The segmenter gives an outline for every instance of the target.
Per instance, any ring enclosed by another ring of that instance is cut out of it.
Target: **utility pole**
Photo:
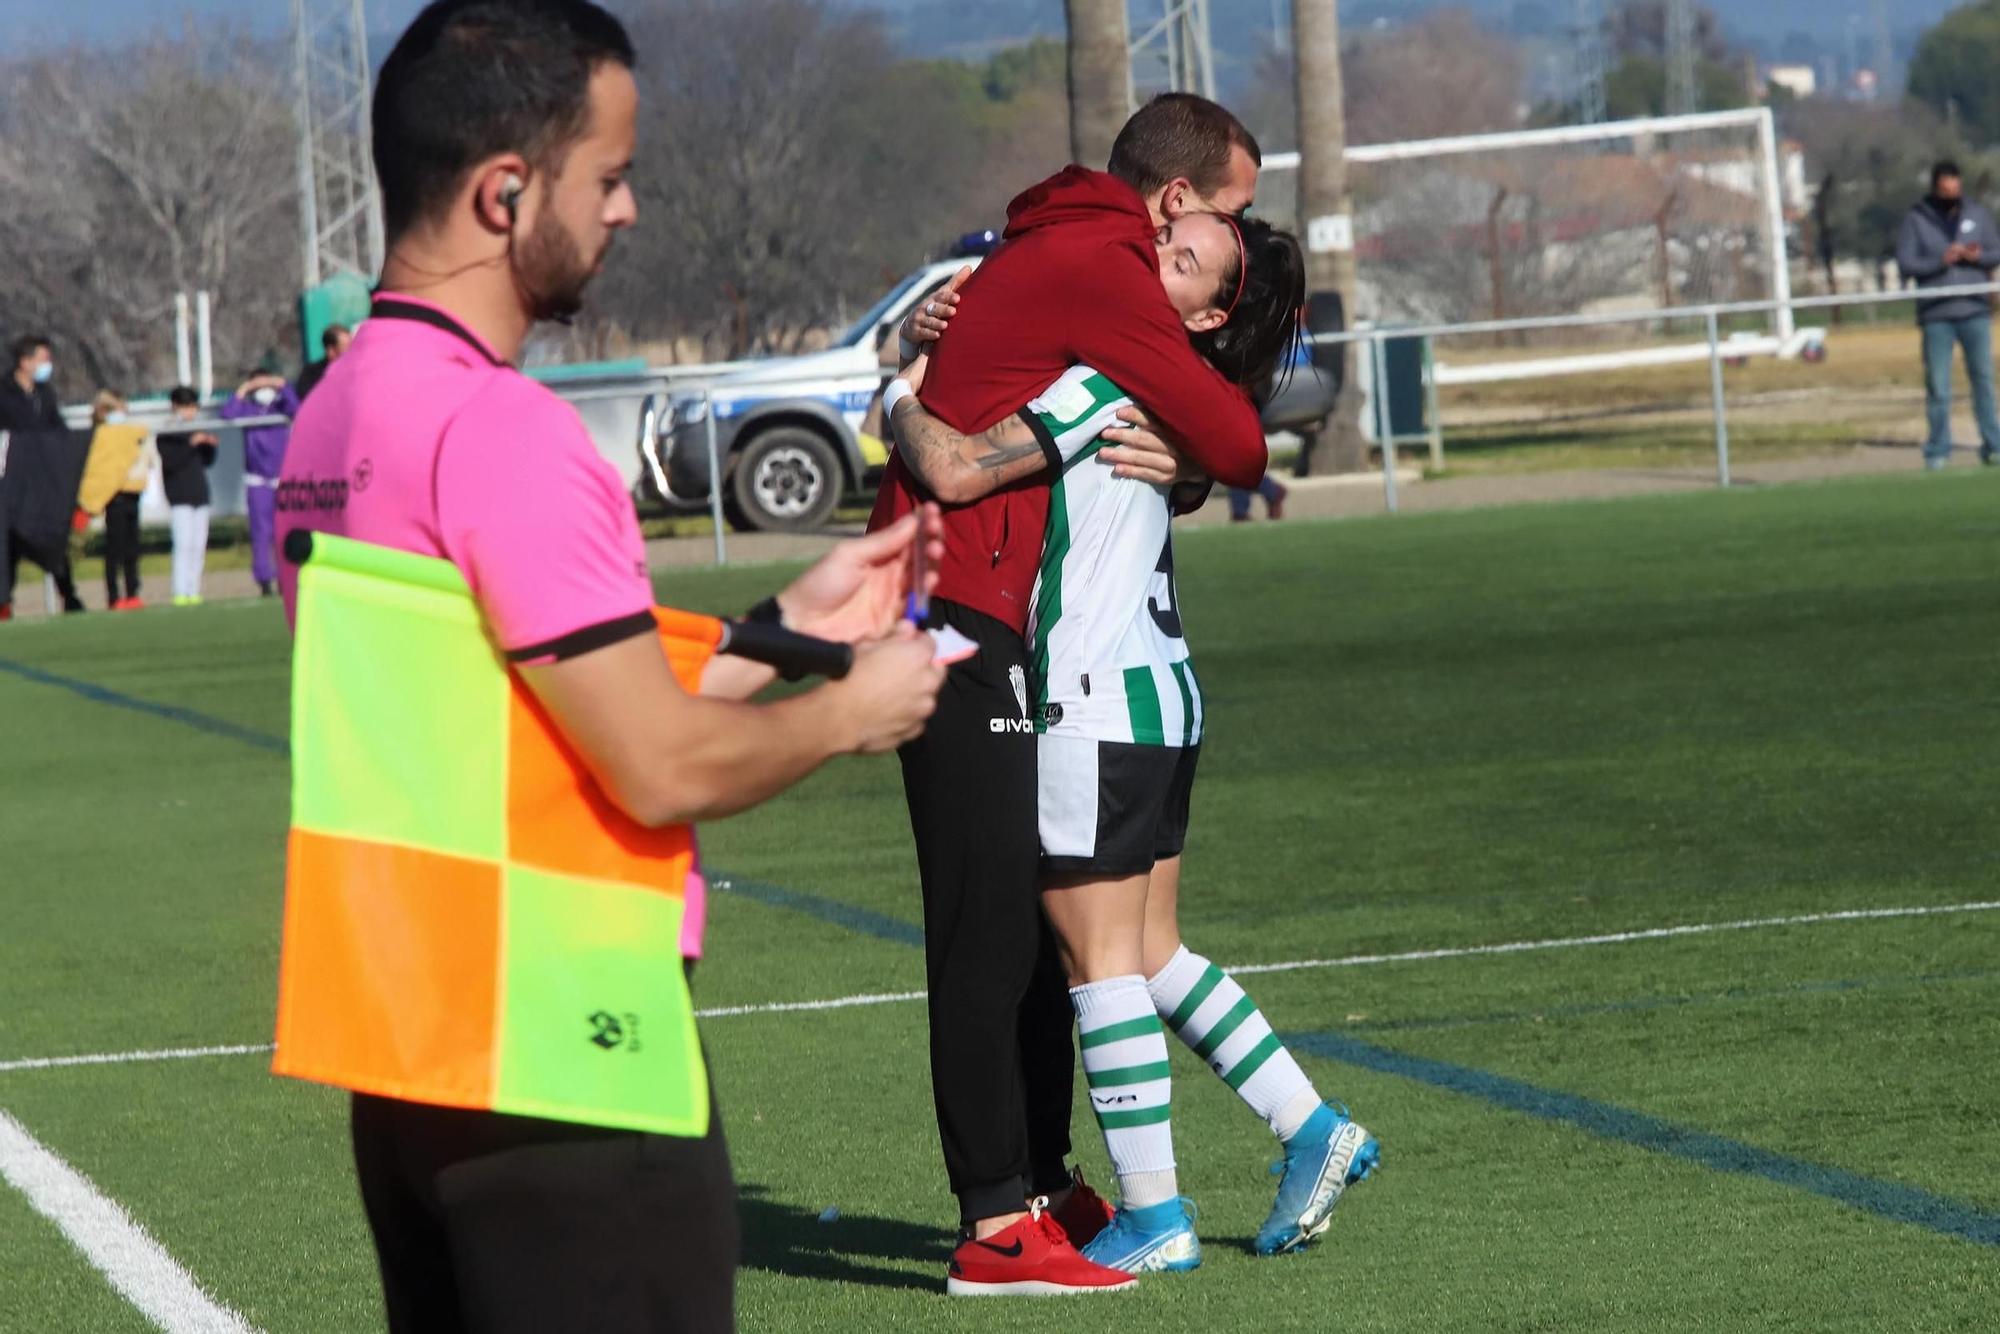
[[[1293,30],[1296,76],[1297,136],[1301,154],[1298,187],[1299,233],[1306,239],[1306,286],[1311,296],[1337,295],[1347,325],[1355,320],[1356,269],[1353,206],[1348,185],[1338,0],[1293,0]],[[1304,462],[1302,471],[1314,474],[1362,471],[1367,461],[1359,428],[1360,392],[1350,373],[1321,433],[1321,441]]]
[[[1586,124],[1601,123],[1607,119],[1606,58],[1602,17],[1597,0],[1574,0],[1573,32],[1576,87],[1576,111],[1578,122]]]
[[[291,0],[301,228],[303,290],[310,290],[336,274],[347,273],[372,281],[380,270],[384,255],[383,222],[372,160],[370,82],[364,0]]]
[[[1064,0],[1068,34],[1067,73],[1072,161],[1101,170],[1109,160],[1111,147],[1130,110],[1132,92],[1129,33],[1125,0]]]
[[[1695,38],[1696,29],[1694,0],[1667,0],[1665,14],[1666,109],[1669,115],[1692,114],[1700,109],[1700,96],[1697,75],[1698,55]]]

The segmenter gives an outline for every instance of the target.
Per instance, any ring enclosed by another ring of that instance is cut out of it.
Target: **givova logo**
[[[1019,664],[1008,667],[1008,678],[1020,715],[1020,719],[994,718],[989,720],[989,731],[996,734],[1033,732],[1033,725],[1029,717],[1025,672]]]

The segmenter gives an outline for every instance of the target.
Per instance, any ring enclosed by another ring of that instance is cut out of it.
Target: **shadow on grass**
[[[943,1266],[951,1251],[951,1238],[940,1229],[897,1219],[844,1214],[829,1224],[804,1208],[771,1200],[765,1187],[745,1183],[739,1187],[743,1266],[789,1277],[928,1291],[941,1290]],[[926,1267],[924,1273],[876,1264],[875,1260],[918,1261]]]

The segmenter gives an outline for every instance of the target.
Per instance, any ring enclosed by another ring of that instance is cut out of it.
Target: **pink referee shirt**
[[[276,492],[278,543],[298,527],[453,561],[468,582],[501,649],[516,663],[547,663],[655,630],[643,542],[620,476],[599,454],[574,409],[496,356],[482,340],[435,304],[399,294],[381,294],[345,354],[333,363],[296,418]],[[705,886],[698,860],[687,889],[682,951],[699,957],[705,919]],[[296,569],[281,561],[280,578],[288,619],[296,613]]]

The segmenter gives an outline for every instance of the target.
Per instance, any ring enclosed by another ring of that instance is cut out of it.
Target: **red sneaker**
[[[1073,1169],[1070,1193],[1063,1205],[1051,1212],[1074,1246],[1080,1248],[1086,1245],[1111,1222],[1115,1212],[1113,1206],[1088,1185],[1079,1169]]]
[[[1122,1290],[1135,1286],[1136,1276],[1093,1263],[1079,1253],[1053,1215],[1045,1210],[1046,1196],[1034,1201],[1028,1215],[990,1238],[962,1240],[948,1262],[947,1294],[954,1295],[1044,1295],[1094,1293]]]
[[[11,602],[7,603],[0,603],[0,622],[8,621],[12,619],[13,613]]]

